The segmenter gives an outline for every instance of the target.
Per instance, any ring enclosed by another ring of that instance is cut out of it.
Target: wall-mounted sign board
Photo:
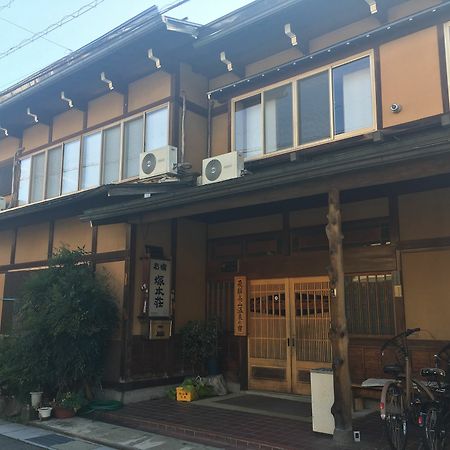
[[[172,332],[172,320],[150,320],[149,331],[149,339],[153,340],[156,339],[170,339]]]
[[[247,281],[246,277],[242,276],[236,276],[234,279],[234,336],[247,336]]]
[[[151,259],[150,264],[149,297],[149,306],[148,308],[150,317],[169,317],[171,312],[171,261],[160,259]]]

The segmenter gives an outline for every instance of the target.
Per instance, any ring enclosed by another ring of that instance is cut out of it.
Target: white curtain
[[[370,68],[366,68],[343,75],[343,82],[344,131],[346,133],[358,130],[372,127],[373,123],[372,100],[372,96]]]

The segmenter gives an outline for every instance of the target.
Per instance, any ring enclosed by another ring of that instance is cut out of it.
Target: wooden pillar
[[[332,346],[334,382],[334,396],[335,400],[332,409],[335,423],[334,441],[347,447],[353,443],[352,416],[352,397],[348,355],[348,345],[349,341],[346,316],[345,305],[344,271],[343,256],[340,203],[338,190],[332,189],[329,193],[328,223],[326,229],[329,245],[330,264],[329,274],[332,293],[331,308],[331,321],[330,338]]]

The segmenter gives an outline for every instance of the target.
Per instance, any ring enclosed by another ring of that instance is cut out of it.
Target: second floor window
[[[256,158],[276,152],[352,136],[375,130],[372,68],[371,57],[367,55],[351,61],[329,66],[301,76],[284,84],[263,90],[245,97],[234,102],[234,150],[240,152],[247,158]]]
[[[101,184],[107,184],[129,179],[136,178],[139,174],[139,161],[140,153],[144,151],[151,151],[169,144],[169,109],[166,105],[111,127],[86,135],[53,148],[38,153],[21,161],[21,174],[19,184],[19,205],[23,205],[95,187]]]
[[[129,121],[124,124],[124,168],[122,176],[126,179],[134,177],[139,174],[139,157],[143,147],[143,118],[133,120]]]
[[[97,186],[100,184],[100,168],[102,144],[102,136],[101,131],[84,137],[83,141],[81,171],[81,189],[85,189]]]
[[[76,140],[69,143],[64,144],[63,149],[62,183],[62,187],[61,192],[63,194],[69,193],[77,191],[78,187],[79,176],[80,144],[80,140]]]

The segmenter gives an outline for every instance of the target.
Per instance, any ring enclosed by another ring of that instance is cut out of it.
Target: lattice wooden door
[[[328,279],[324,277],[313,277],[315,278],[295,279],[249,280],[249,329],[248,342],[249,364],[249,389],[266,390],[304,394],[310,394],[309,369],[317,367],[329,366],[331,359],[331,347],[328,337],[330,318],[330,292]]]
[[[291,365],[290,348],[287,341],[290,335],[289,298],[289,284],[288,279],[275,279],[271,280],[250,280],[248,285],[249,311],[248,328],[249,380],[249,389],[268,390],[286,392],[290,392],[291,386]]]
[[[328,277],[311,277],[311,278],[290,279],[291,307],[291,320],[295,338],[292,359],[292,391],[299,394],[310,395],[310,369],[324,367],[331,367],[331,343],[328,337],[331,319],[330,312],[330,287]]]

